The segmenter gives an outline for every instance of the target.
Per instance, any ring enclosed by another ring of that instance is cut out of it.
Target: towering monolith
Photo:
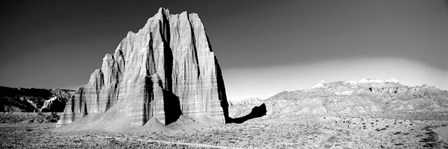
[[[118,46],[113,54],[106,54],[103,60],[102,67],[91,74],[89,82],[78,90],[75,96],[67,102],[64,113],[58,122],[59,126],[85,119],[86,123],[98,124],[98,125],[115,122],[128,125],[142,126],[150,119],[154,117],[166,125],[175,121],[182,115],[195,119],[209,119],[225,123],[227,115],[227,102],[224,84],[220,68],[216,58],[213,53],[202,23],[197,14],[184,12],[180,14],[170,14],[167,9],[160,8],[156,14],[148,20],[145,26],[136,33],[129,32]]]

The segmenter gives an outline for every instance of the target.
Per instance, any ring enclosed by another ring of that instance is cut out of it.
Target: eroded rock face
[[[40,112],[38,111],[46,112],[61,112],[64,110],[65,102],[71,97],[72,90],[64,89],[49,89],[27,88],[16,88],[6,87],[0,86],[0,112]]]
[[[129,32],[116,49],[114,54],[106,54],[101,68],[94,71],[91,75],[88,84],[80,88],[74,97],[68,101],[64,112],[58,124],[63,125],[68,124],[85,116],[94,114],[110,115],[105,118],[99,118],[109,120],[118,118],[111,115],[120,115],[120,119],[126,119],[130,125],[143,125],[153,117],[157,118],[161,123],[166,124],[176,121],[180,115],[196,118],[206,117],[224,123],[227,116],[227,102],[224,85],[219,65],[213,53],[202,23],[197,14],[184,12],[180,14],[170,14],[167,9],[160,8],[157,14],[149,19],[144,27],[136,33]]]
[[[293,91],[287,91],[276,94],[265,101],[267,108],[267,115],[298,114],[360,114],[383,113],[414,112],[436,112],[448,110],[448,91],[441,90],[435,87],[426,85],[412,86],[408,86],[401,84],[395,80],[391,80],[385,81],[364,79],[359,81],[347,81],[325,82],[321,82],[309,89]]]

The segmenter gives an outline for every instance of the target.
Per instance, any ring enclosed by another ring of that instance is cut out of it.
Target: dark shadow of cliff
[[[266,115],[267,109],[266,111],[266,106],[264,103],[259,106],[254,107],[251,112],[247,115],[242,117],[236,118],[230,118],[228,108],[229,106],[226,94],[225,86],[222,74],[222,72],[217,59],[215,55],[214,59],[215,61],[216,73],[217,77],[218,93],[219,98],[221,107],[222,107],[225,119],[225,123],[242,123],[248,120]],[[210,43],[208,35],[206,35],[206,37],[209,47],[210,51],[213,51]]]
[[[226,95],[225,87],[222,75],[222,72],[217,60],[216,56],[214,57],[215,63],[216,73],[217,77],[218,93],[219,98],[221,107],[222,107],[225,119],[225,123],[230,123],[231,119],[229,116],[228,111],[228,103]],[[209,47],[211,51],[211,47],[209,43]],[[207,38],[208,40],[208,35]]]
[[[179,98],[174,94],[171,91],[163,90],[164,102],[165,121],[165,125],[167,125],[174,122],[178,120],[178,119],[182,114]]]
[[[172,88],[172,77],[169,77],[172,75],[173,67],[173,60],[174,62],[172,50],[170,46],[170,29],[167,18],[164,13],[162,13],[163,17],[163,23],[160,19],[159,22],[159,31],[161,34],[161,38],[163,42],[164,50],[163,48],[164,58],[165,81],[165,85],[166,89],[170,90],[171,92]]]
[[[170,43],[170,29],[167,17],[165,13],[162,13],[163,17],[162,16],[163,22],[159,20],[159,25],[161,26],[159,31],[160,31],[164,45],[164,51],[165,75],[165,86],[167,90],[163,90],[164,105],[165,119],[165,125],[167,125],[174,122],[178,120],[178,119],[182,114],[180,102],[179,97],[175,95],[172,91],[172,77],[169,77],[172,75],[173,67],[173,62],[174,60],[172,50],[169,43]]]
[[[221,106],[223,110],[225,119],[225,123],[242,123],[248,120],[266,115],[267,109],[266,111],[266,106],[264,103],[259,106],[254,107],[251,112],[247,115],[242,117],[234,118],[230,118],[228,108],[229,106],[226,95],[225,87],[220,66],[219,66],[217,58],[215,56],[215,64],[217,76],[218,92]],[[209,48],[211,49],[211,45]]]
[[[267,110],[266,109],[266,105],[264,103],[259,106],[255,106],[254,109],[253,107],[250,113],[244,116],[236,118],[230,118],[229,116],[229,121],[225,123],[243,123],[248,120],[255,118],[261,117],[265,115],[266,115]]]
[[[162,90],[163,98],[163,106],[165,121],[165,125],[167,125],[176,121],[177,121],[182,114],[179,97],[170,91],[165,89]],[[153,86],[154,82],[153,84],[151,77],[146,77],[145,84],[145,89],[146,91],[144,96],[148,100],[144,100],[143,113],[144,122],[146,123],[150,118],[154,116],[151,111],[155,109],[151,109],[151,103],[153,99],[154,101]],[[162,82],[159,77],[157,84],[163,89]]]

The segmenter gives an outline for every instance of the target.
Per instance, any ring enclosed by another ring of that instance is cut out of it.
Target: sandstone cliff
[[[82,119],[88,119],[95,116],[95,120],[89,120],[90,124],[101,125],[109,123],[121,123],[125,126],[141,126],[154,117],[163,124],[167,125],[177,120],[181,115],[197,119],[206,118],[225,123],[227,115],[227,102],[223,79],[219,65],[208,40],[203,24],[197,14],[184,12],[180,14],[170,14],[167,9],[160,8],[154,16],[148,19],[146,25],[136,33],[129,32],[112,54],[106,54],[103,60],[102,67],[91,74],[89,82],[78,90],[75,96],[68,101],[64,112],[58,124],[63,125]]]

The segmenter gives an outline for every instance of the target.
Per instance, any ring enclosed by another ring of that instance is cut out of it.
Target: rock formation
[[[263,101],[267,107],[267,115],[302,114],[360,114],[383,113],[412,112],[435,112],[448,110],[448,92],[434,87],[425,85],[413,86],[408,86],[401,84],[395,80],[387,80],[385,81],[369,79],[364,79],[359,81],[347,81],[325,82],[321,82],[309,89],[293,91],[285,91],[277,94]]]
[[[148,19],[146,25],[136,33],[129,32],[112,54],[106,54],[103,60],[102,67],[91,74],[89,82],[78,90],[75,96],[69,100],[60,121],[58,121],[59,126],[68,124],[88,116],[97,115],[99,124],[118,121],[133,126],[141,126],[154,117],[163,124],[167,125],[177,120],[181,115],[197,119],[204,117],[224,123],[227,116],[227,102],[224,84],[219,64],[213,53],[202,23],[197,14],[184,12],[180,14],[170,14],[167,9],[160,8],[154,16]]]
[[[48,89],[26,88],[16,88],[4,87],[0,86],[0,112],[38,112],[44,109],[43,113],[44,112],[62,112],[64,109],[66,100],[70,98],[72,90],[64,89]],[[55,98],[55,104],[48,104],[52,98]]]
[[[45,101],[42,107],[39,108],[39,111],[44,112],[62,112],[64,111],[66,102],[70,97],[68,98],[61,98],[59,97],[55,96]]]

